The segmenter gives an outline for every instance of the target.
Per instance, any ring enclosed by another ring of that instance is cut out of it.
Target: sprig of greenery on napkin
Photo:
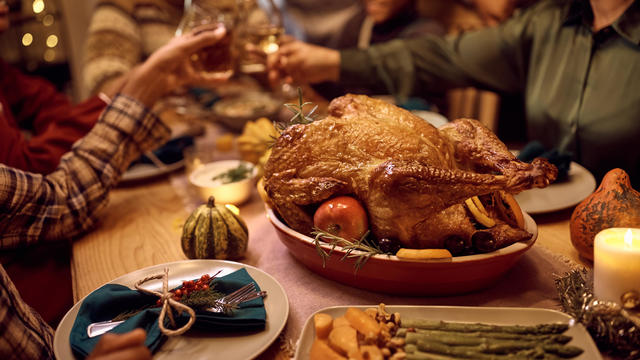
[[[86,357],[94,348],[101,336],[89,338],[87,332],[87,325],[96,322],[110,320],[116,316],[128,310],[137,309],[156,304],[157,297],[144,294],[122,285],[114,284],[107,284],[93,292],[83,300],[71,331],[69,341],[74,354],[82,358]],[[261,331],[266,327],[266,314],[262,297],[241,304],[232,314],[214,313],[203,311],[197,311],[195,327],[201,330],[216,332]],[[162,342],[163,337],[158,326],[158,319],[160,308],[153,307],[141,311],[110,331],[116,333],[125,333],[137,328],[144,328],[147,332],[147,338],[145,344],[152,352],[158,349]],[[256,289],[260,290],[258,285],[243,267],[232,273],[217,279],[215,286],[218,291],[227,294],[251,282],[255,283]],[[176,321],[180,326],[188,320],[186,314],[176,317]]]

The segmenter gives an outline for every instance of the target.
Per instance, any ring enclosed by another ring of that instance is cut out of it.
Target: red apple
[[[346,196],[340,196],[328,200],[324,202],[319,206],[314,215],[314,226],[319,229],[340,237],[350,241],[359,240],[368,230],[368,222],[367,213],[359,201],[352,197]]]

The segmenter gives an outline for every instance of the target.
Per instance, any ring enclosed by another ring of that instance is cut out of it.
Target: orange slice
[[[504,191],[499,191],[499,198],[496,198],[496,202],[499,210],[504,220],[511,225],[523,229],[525,225],[523,213],[519,205],[513,195]]]
[[[446,249],[414,249],[400,248],[396,254],[397,257],[403,259],[421,260],[436,259],[442,259],[451,258],[452,254]]]

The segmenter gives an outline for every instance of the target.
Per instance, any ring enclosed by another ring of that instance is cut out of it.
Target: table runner
[[[436,297],[415,297],[399,296],[362,290],[327,279],[309,270],[291,255],[285,245],[281,243],[274,228],[266,217],[263,203],[255,190],[248,203],[240,206],[241,216],[247,223],[249,230],[249,246],[246,256],[240,262],[260,268],[275,278],[284,288],[289,300],[290,312],[284,335],[288,341],[296,342],[308,317],[319,309],[331,306],[358,305],[375,305],[381,302],[390,305],[434,305],[457,306],[530,307],[561,310],[557,297],[554,282],[555,278],[578,266],[569,259],[559,257],[537,244],[524,254],[514,267],[493,286],[484,290],[458,296]],[[190,213],[197,206],[203,203],[184,175],[178,174],[170,178],[171,184],[184,203],[185,209]]]

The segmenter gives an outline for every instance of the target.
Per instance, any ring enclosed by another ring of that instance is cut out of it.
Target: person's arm
[[[462,34],[454,37],[445,37],[427,36],[415,39],[397,40],[374,46],[366,50],[345,50],[340,52],[339,75],[340,83],[364,86],[402,96],[438,92],[450,88],[470,86],[505,92],[519,92],[524,88],[528,63],[528,49],[531,43],[529,27],[535,14],[530,10],[508,20],[500,26]]]
[[[73,146],[72,151],[64,156],[57,170],[46,176],[29,173],[5,166],[0,164],[0,248],[13,248],[48,240],[68,239],[89,229],[96,220],[98,211],[106,205],[108,190],[115,185],[121,174],[140,153],[150,150],[166,141],[170,135],[169,129],[159,121],[157,117],[148,110],[158,98],[177,86],[209,81],[206,75],[195,72],[189,60],[190,55],[207,46],[213,46],[225,35],[225,29],[185,35],[174,39],[167,45],[157,51],[143,64],[132,73],[122,90],[102,114],[97,124],[87,135]]]
[[[36,311],[25,303],[1,264],[0,265],[0,307],[2,311],[0,315],[0,358],[5,359],[19,358],[24,359],[55,359],[53,348],[54,331],[40,316]],[[104,334],[87,359],[96,360],[142,360],[151,359],[151,353],[144,343],[147,334],[141,329],[136,329],[130,332],[122,334]]]
[[[41,239],[53,239],[70,238],[87,230],[93,225],[96,219],[95,213],[106,204],[106,194],[116,183],[131,161],[135,160],[143,151],[150,150],[166,141],[169,137],[169,129],[164,125],[138,101],[123,95],[118,95],[107,108],[94,128],[82,140],[75,144],[71,152],[63,157],[57,170],[46,176],[20,171],[0,164],[0,207],[1,211],[0,230],[2,237],[1,248],[13,248],[37,242]]]
[[[528,50],[531,44],[530,27],[536,12],[532,9],[511,18],[497,27],[462,34],[457,36],[443,37],[428,35],[413,39],[400,39],[374,45],[365,50],[349,49],[340,51],[294,41],[283,45],[280,50],[269,59],[269,74],[272,81],[280,76],[294,83],[317,83],[327,81],[338,82],[343,86],[366,87],[375,92],[387,92],[401,98],[416,95],[441,92],[451,88],[471,86],[506,92],[521,92],[525,85],[528,62]]]
[[[21,299],[19,292],[0,263],[0,309],[3,309],[0,313],[0,358],[5,359],[21,358],[26,359],[54,359],[53,346],[54,330],[29,306]]]
[[[90,99],[74,107],[65,95],[57,91],[51,83],[41,78],[25,75],[16,69],[0,61],[0,71],[3,75],[0,85],[0,96],[7,107],[0,114],[0,163],[21,169],[45,174],[53,171],[59,162],[60,157],[70,149],[72,144],[87,133],[92,128],[106,104],[96,97]],[[28,130],[31,136],[26,138],[20,130]]]

